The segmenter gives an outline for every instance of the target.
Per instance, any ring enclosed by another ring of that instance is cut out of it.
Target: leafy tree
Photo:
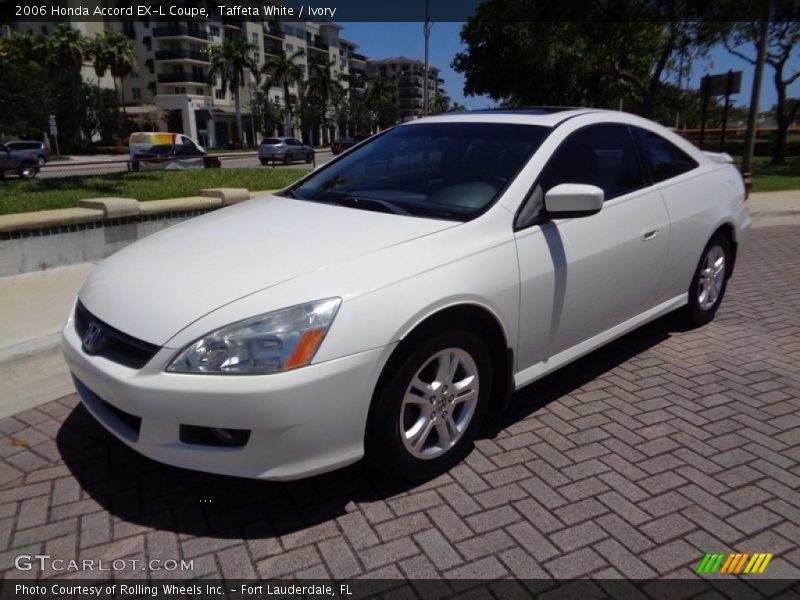
[[[41,59],[47,52],[45,39],[40,35],[34,35],[28,32],[15,32],[14,34],[0,39],[0,117],[0,135],[18,137],[24,135],[33,135],[40,139],[44,133],[51,105],[48,68]]]
[[[774,109],[777,128],[772,158],[772,163],[777,165],[784,164],[786,156],[786,146],[788,129],[795,118],[800,108],[800,103],[790,101],[787,96],[789,86],[800,77],[800,70],[795,63],[790,63],[791,58],[796,57],[795,49],[800,41],[800,16],[797,12],[796,4],[790,0],[778,0],[773,2],[772,20],[768,25],[766,63],[772,68],[774,85],[777,93],[777,102]],[[756,61],[756,52],[747,53],[740,48],[751,43],[757,48],[760,36],[758,22],[750,21],[737,24],[730,34],[724,36],[723,43],[730,53],[741,58],[754,65]]]
[[[245,71],[254,72],[256,66],[251,56],[253,47],[245,38],[226,38],[222,45],[212,47],[210,51],[211,61],[208,73],[208,81],[213,82],[217,76],[221,76],[223,89],[227,87],[233,93],[235,110],[237,131],[237,142],[241,143],[243,139],[243,133],[240,90],[245,80]]]
[[[597,0],[591,4],[553,3],[542,0],[486,0],[463,28],[460,36],[468,48],[454,57],[453,69],[466,75],[465,94],[486,94],[511,106],[530,104],[616,107],[622,102],[644,114],[651,114],[665,78],[682,62],[685,70],[696,57],[705,54],[718,38],[721,25],[713,20],[729,4],[692,2],[676,0],[654,3],[647,0]],[[625,21],[619,21],[619,15],[625,15]]]

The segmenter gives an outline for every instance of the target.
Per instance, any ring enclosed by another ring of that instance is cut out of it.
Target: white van
[[[154,145],[175,145],[180,144],[192,146],[205,153],[204,148],[187,136],[178,133],[160,132],[133,132],[129,138],[129,155],[132,157],[136,154],[145,152]]]
[[[182,134],[165,132],[135,132],[129,136],[129,168],[134,171],[145,170],[179,170],[193,168],[219,168],[221,164],[218,158],[208,156],[203,147],[190,138]]]

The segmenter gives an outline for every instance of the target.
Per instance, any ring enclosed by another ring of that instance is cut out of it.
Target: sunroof
[[[518,114],[541,115],[550,114],[573,110],[580,110],[580,107],[568,107],[546,106],[540,107],[508,108],[482,109],[469,111],[470,113],[487,114]]]

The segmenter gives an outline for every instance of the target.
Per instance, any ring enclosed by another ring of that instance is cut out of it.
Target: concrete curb
[[[74,208],[58,209],[0,215],[0,233],[9,234],[17,232],[89,223],[143,215],[149,216],[180,211],[209,210],[245,201],[252,198],[269,194],[277,190],[250,191],[244,188],[212,188],[200,190],[199,196],[143,201],[127,198],[106,197],[79,200],[79,206]]]

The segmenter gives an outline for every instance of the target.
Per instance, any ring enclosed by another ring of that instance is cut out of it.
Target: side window
[[[555,186],[564,183],[578,183],[594,185],[603,189],[607,201],[646,186],[638,153],[628,127],[624,125],[602,125],[588,127],[575,133],[565,140],[557,150],[539,178],[539,182],[544,193]]]
[[[646,161],[649,166],[654,182],[660,182],[687,172],[697,167],[698,163],[692,158],[676,146],[656,133],[639,128],[635,128],[636,133],[639,144],[643,151]]]

